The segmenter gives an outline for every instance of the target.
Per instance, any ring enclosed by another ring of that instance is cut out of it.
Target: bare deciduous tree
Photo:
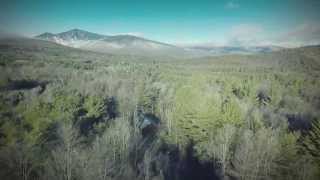
[[[212,134],[207,145],[207,152],[209,156],[213,158],[213,161],[217,160],[218,161],[220,166],[221,166],[221,171],[222,176],[225,176],[228,166],[229,168],[229,163],[232,156],[232,146],[236,133],[237,128],[232,125],[228,124],[227,123],[224,127],[220,128],[216,134]]]
[[[0,167],[5,168],[0,171],[1,172],[0,177],[5,178],[12,179],[12,177],[13,173],[15,177],[23,180],[27,180],[30,179],[30,176],[33,170],[34,170],[40,166],[38,159],[35,155],[36,155],[36,147],[31,145],[24,142],[16,142],[16,143],[8,146],[0,150]]]
[[[78,137],[79,139],[78,132],[69,124],[63,124],[59,130],[59,134],[61,139],[61,142],[59,146],[53,150],[52,149],[51,158],[47,165],[46,169],[52,171],[50,174],[55,177],[51,177],[55,179],[66,180],[71,180],[74,178],[75,174],[74,175],[76,164],[76,159],[78,154],[77,149],[76,149],[79,142]]]
[[[263,128],[254,133],[250,130],[245,130],[238,143],[232,162],[234,168],[231,174],[239,178],[240,179],[247,180],[268,179],[272,179],[273,172],[277,167],[275,160],[278,156],[279,152],[278,142],[277,135],[278,137],[277,131]]]

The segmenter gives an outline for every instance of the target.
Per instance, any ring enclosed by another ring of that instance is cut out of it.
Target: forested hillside
[[[191,59],[170,59],[163,57],[151,57],[103,54],[75,49],[40,40],[15,38],[0,41],[0,180],[12,179],[93,180],[187,180],[226,179],[253,180],[257,179],[302,180],[320,180],[320,47],[316,46],[292,49],[285,49],[275,52],[252,55],[232,55]]]

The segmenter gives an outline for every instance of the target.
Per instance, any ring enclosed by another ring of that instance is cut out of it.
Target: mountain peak
[[[35,36],[36,38],[45,39],[50,39],[54,37],[55,35],[55,34],[48,32],[44,32],[46,33],[43,33],[37,36]]]
[[[41,35],[43,35],[52,36],[50,35],[55,35],[55,34],[48,32],[46,32]]]
[[[65,32],[72,33],[72,32],[75,33],[90,33],[90,32],[76,28],[74,28]]]
[[[49,33],[36,36],[36,38],[42,39],[58,43],[64,45],[72,47],[78,48],[100,52],[114,53],[125,54],[140,54],[144,55],[148,53],[153,54],[168,54],[168,52],[180,53],[184,51],[183,49],[176,47],[172,45],[143,38],[132,35],[127,34],[111,35],[103,35],[86,31],[79,29],[76,28],[63,32],[55,34]]]
[[[106,36],[98,34],[89,32],[84,30],[78,29],[75,28],[68,31],[57,34],[58,37],[64,40],[95,40],[102,39]]]

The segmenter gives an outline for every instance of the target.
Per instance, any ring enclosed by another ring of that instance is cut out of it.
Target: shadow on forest
[[[40,94],[45,90],[46,86],[49,82],[41,82],[33,80],[27,80],[23,79],[21,80],[9,80],[7,85],[5,87],[1,87],[0,89],[1,91],[6,90],[29,90],[40,87],[39,94]]]
[[[179,162],[180,164],[180,169],[178,172],[179,176],[179,180],[193,180],[197,179],[206,180],[216,180],[220,179],[216,173],[215,172],[214,162],[201,162],[196,156],[194,152],[193,145],[193,143],[190,143],[186,148],[186,154],[184,158]]]
[[[194,144],[190,143],[185,149],[181,151],[177,146],[172,145],[162,144],[154,156],[154,158],[150,164],[149,174],[152,176],[159,176],[161,172],[164,180],[198,180],[196,179],[203,180],[217,180],[221,179],[217,173],[220,170],[215,166],[214,162],[202,162],[196,155],[194,151]],[[141,161],[137,164],[138,170],[137,174],[143,174],[142,170],[145,168],[143,162]],[[184,151],[184,153],[181,152]]]
[[[312,124],[311,126],[311,121],[312,117],[310,115],[304,114],[287,114],[286,117],[288,121],[289,125],[289,130],[294,131],[302,131],[300,132],[305,133],[311,130]]]
[[[77,117],[79,117],[79,121],[75,122],[79,125],[81,135],[86,135],[86,136],[93,132],[91,131],[94,130],[94,126],[100,123],[105,123],[110,120],[117,118],[119,115],[119,107],[117,99],[115,97],[111,97],[107,99],[106,99],[104,103],[104,105],[106,108],[104,112],[100,116],[94,117],[86,117],[87,112],[88,114],[87,110],[83,109],[80,109],[78,112]]]

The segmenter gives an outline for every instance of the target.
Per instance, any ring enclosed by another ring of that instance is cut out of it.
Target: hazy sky
[[[51,32],[56,33],[76,28],[103,34],[133,34],[155,40],[176,44],[200,44],[257,45],[272,44],[290,46],[304,44],[315,44],[320,42],[320,0],[198,0],[99,0],[75,0],[71,1],[63,0],[0,0],[0,31],[14,33],[28,36],[33,36],[45,32]]]

